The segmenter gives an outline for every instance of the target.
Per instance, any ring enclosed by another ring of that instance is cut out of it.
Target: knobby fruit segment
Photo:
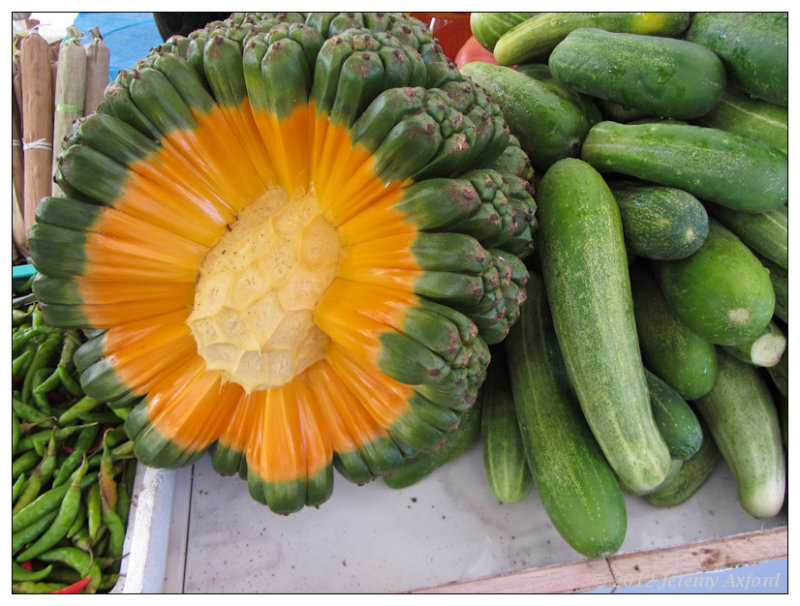
[[[422,24],[403,14],[257,14],[240,14],[161,45],[110,84],[97,113],[77,121],[60,158],[56,178],[64,195],[42,202],[31,237],[31,254],[39,272],[35,287],[48,323],[94,329],[80,353],[82,386],[92,398],[131,409],[126,424],[137,457],[148,466],[172,468],[190,464],[208,450],[217,472],[242,477],[252,498],[283,514],[323,502],[331,495],[334,469],[350,481],[364,483],[397,469],[407,458],[439,447],[474,405],[490,359],[489,345],[504,340],[524,301],[527,270],[520,259],[531,252],[536,206],[529,187],[530,163],[487,93],[454,67]]]

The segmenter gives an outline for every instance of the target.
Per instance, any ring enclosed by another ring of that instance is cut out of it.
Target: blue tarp
[[[86,44],[92,39],[89,32],[94,26],[98,28],[105,44],[110,48],[110,57],[109,80],[113,80],[120,69],[127,69],[131,67],[140,59],[144,58],[151,49],[162,42],[152,13],[114,12],[110,13],[79,13],[73,24],[86,36]]]

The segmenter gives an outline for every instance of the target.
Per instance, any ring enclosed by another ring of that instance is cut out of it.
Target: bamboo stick
[[[53,96],[48,43],[36,31],[25,36],[20,43],[20,68],[22,92],[22,112],[24,167],[24,192],[23,211],[26,230],[30,228],[34,221],[36,208],[40,200],[51,193],[52,174]]]
[[[73,122],[83,115],[84,107],[87,63],[85,51],[80,41],[82,34],[73,24],[67,28],[67,38],[62,42],[58,57],[58,65],[55,92],[55,107],[53,127],[53,147],[51,175],[55,174],[59,155],[62,149],[64,140],[71,132]],[[58,195],[61,191],[57,183],[52,183],[52,195]]]
[[[104,98],[104,92],[109,82],[110,51],[97,27],[88,30],[93,39],[86,47],[87,64],[86,77],[86,89],[84,107],[84,116],[95,112]]]

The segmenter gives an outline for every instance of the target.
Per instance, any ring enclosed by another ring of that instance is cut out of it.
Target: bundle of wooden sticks
[[[12,260],[28,257],[27,232],[34,221],[36,207],[42,198],[60,193],[53,179],[63,140],[69,135],[74,121],[95,111],[102,100],[104,91],[109,81],[109,51],[97,27],[90,30],[91,41],[83,45],[85,35],[73,26],[68,27],[66,38],[50,44],[38,31],[38,22],[27,18],[24,31],[15,35],[12,74],[12,175],[13,186],[12,201]]]

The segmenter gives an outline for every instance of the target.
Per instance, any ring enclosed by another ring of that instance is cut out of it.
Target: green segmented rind
[[[206,449],[191,451],[184,449],[163,435],[155,426],[150,423],[147,412],[147,403],[146,399],[132,408],[125,421],[124,426],[129,437],[134,443],[133,449],[134,454],[141,463],[154,468],[175,469],[189,465],[197,461],[205,453]]]
[[[105,155],[123,166],[129,167],[136,162],[149,158],[159,151],[158,145],[149,137],[143,134],[125,121],[108,114],[100,113],[94,113],[75,122],[67,145],[76,144],[84,144]]]
[[[410,115],[395,124],[384,139],[374,151],[373,156],[375,160],[374,172],[381,179],[387,182],[408,178],[424,167],[436,154],[442,144],[442,137],[435,119],[425,112]]]
[[[119,377],[113,364],[108,358],[104,356],[80,372],[80,383],[85,393],[94,399],[103,402],[120,401],[124,403],[127,396],[141,397],[141,394],[135,394],[130,389]]]
[[[654,417],[660,433],[663,437],[673,459],[686,460],[697,452],[703,442],[703,432],[697,417],[688,403],[673,389],[669,385],[647,369],[645,373]]]
[[[312,75],[312,69],[308,64],[303,48],[296,41],[289,39],[281,39],[269,45],[262,59],[261,66],[261,74],[263,90],[265,95],[265,109],[274,114],[280,119],[288,117],[296,107],[307,104]]]
[[[80,193],[79,197],[89,202],[94,202],[113,206],[114,201],[118,199],[124,190],[129,179],[129,172],[127,167],[113,160],[104,154],[86,145],[76,145],[68,147],[59,157],[56,180],[62,188],[68,188],[73,191]]]
[[[461,272],[471,274],[480,274],[486,269],[490,262],[490,256],[478,240],[469,235],[456,232],[428,232],[420,231],[412,244],[410,249],[416,261],[423,270]]]
[[[66,197],[46,197],[41,200],[36,209],[36,222],[77,231],[85,231],[91,228],[97,221],[102,213],[102,207]]]
[[[249,465],[246,479],[250,496],[256,501],[266,506],[275,513],[284,515],[296,512],[304,507],[306,496],[306,484],[305,479],[296,479],[280,481],[269,481],[259,476]]]
[[[162,72],[150,67],[144,67],[133,72],[129,89],[132,100],[147,118],[154,124],[161,134],[165,135],[174,131],[185,130],[194,130],[197,126],[197,122],[191,110],[179,93]]]
[[[399,87],[386,90],[379,94],[362,113],[350,128],[351,137],[354,144],[362,145],[371,152],[375,151],[391,130],[401,119],[411,114],[421,111],[425,97],[425,89],[421,87]]]
[[[44,301],[40,301],[39,306],[43,317],[47,324],[64,328],[82,328],[89,325],[90,323],[81,306],[77,304],[48,303]]]
[[[203,47],[203,67],[205,80],[217,104],[226,107],[238,107],[247,96],[247,90],[242,65],[243,55],[239,43],[227,37],[215,36]]]
[[[32,285],[33,292],[40,303],[51,304],[57,304],[65,306],[80,306],[84,301],[74,277],[64,278],[59,278],[37,272]]]
[[[131,98],[127,87],[120,85],[119,78],[107,86],[104,93],[104,99],[98,107],[97,112],[112,115],[132,126],[142,134],[154,140],[158,140],[162,134],[155,126],[135,104]]]
[[[86,232],[46,223],[35,223],[29,231],[29,244],[30,252],[38,271],[50,276],[61,278],[66,278],[83,275],[87,262],[85,248],[87,237]]]
[[[382,477],[388,488],[399,489],[413,485],[428,476],[435,471],[463,454],[476,442],[480,434],[480,427],[481,407],[476,404],[467,409],[463,414],[461,421],[457,428],[448,433],[446,439],[436,451],[428,453],[422,452],[413,457],[408,458],[399,465]]]
[[[204,84],[198,77],[196,73],[187,60],[173,54],[155,55],[153,62],[154,69],[163,74],[190,110],[202,114],[208,114],[216,105],[215,100]],[[185,118],[189,128],[190,121]]]
[[[245,459],[245,453],[237,449],[218,440],[213,446],[211,450],[211,461],[212,467],[219,475],[228,476],[238,475]]]
[[[481,204],[481,200],[473,185],[466,179],[433,178],[411,184],[403,190],[402,197],[392,208],[406,215],[407,220],[416,224],[420,230],[433,230],[450,228],[464,217],[476,212]]]
[[[100,334],[90,338],[79,346],[74,353],[73,358],[77,372],[81,373],[87,368],[102,358],[105,350],[105,333]]]

